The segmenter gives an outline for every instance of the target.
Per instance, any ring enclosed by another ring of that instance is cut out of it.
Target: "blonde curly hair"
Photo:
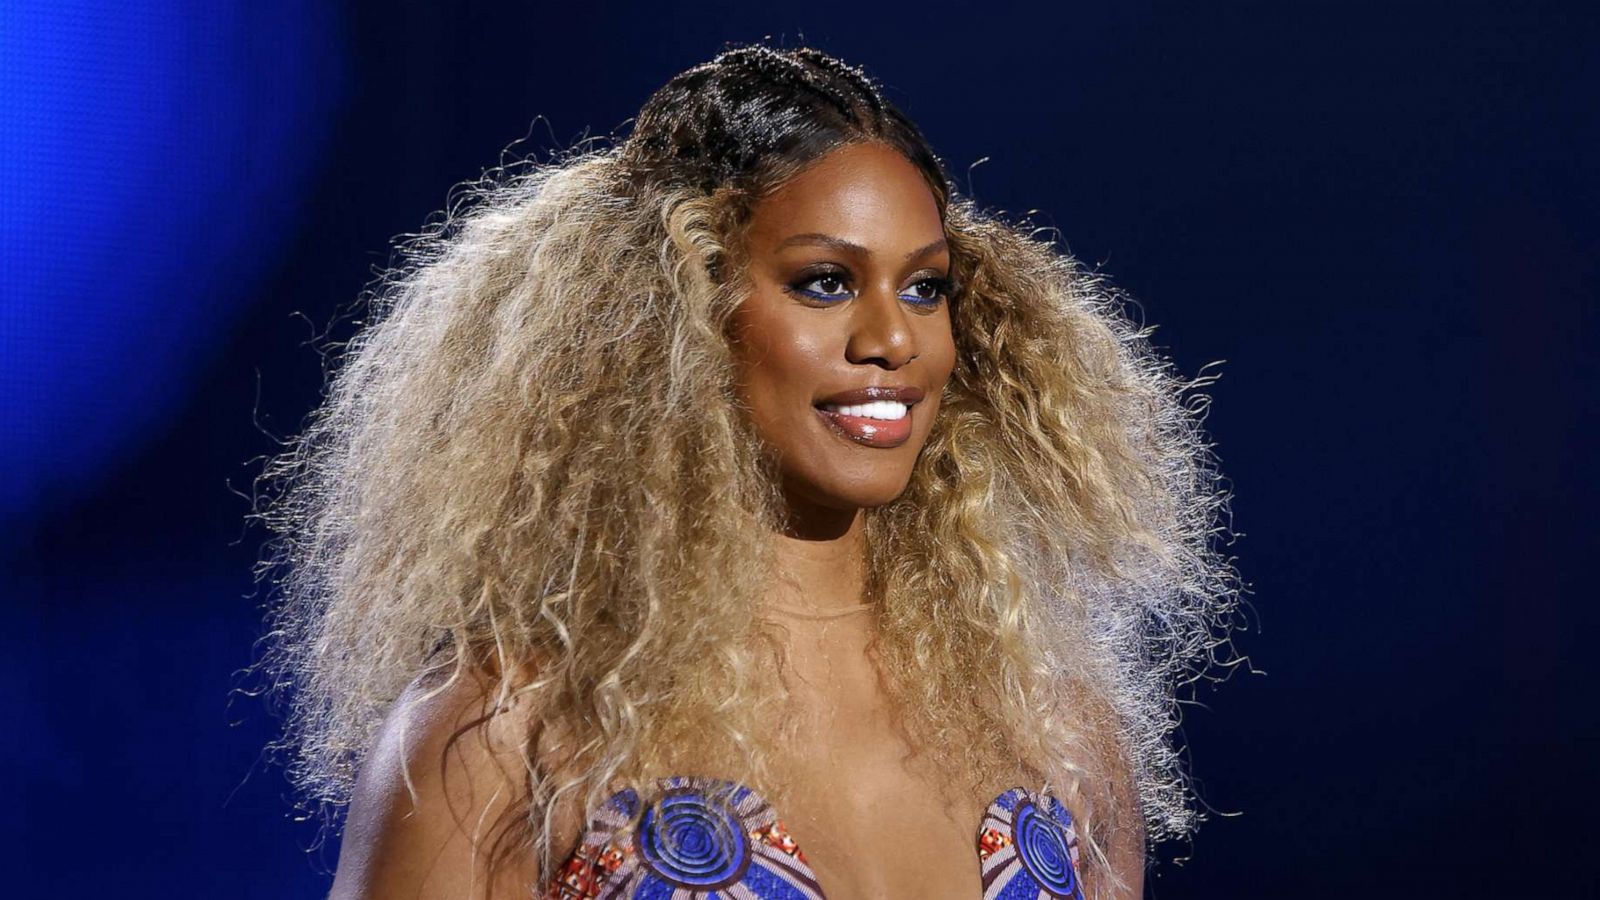
[[[863,74],[820,51],[740,47],[676,77],[647,103],[626,142],[497,170],[423,232],[398,242],[399,262],[366,293],[367,321],[337,355],[325,398],[300,435],[266,465],[260,519],[275,532],[257,576],[278,575],[266,650],[255,668],[284,705],[289,775],[312,803],[339,808],[391,704],[422,672],[439,675],[438,691],[472,670],[492,673],[498,704],[527,700],[540,713],[525,737],[526,789],[500,852],[533,852],[551,874],[550,822],[559,801],[594,810],[619,784],[642,790],[686,746],[720,774],[783,801],[759,718],[783,693],[762,662],[761,597],[774,572],[768,537],[782,522],[777,479],[738,403],[727,322],[744,294],[742,232],[753,203],[825,152],[861,140],[893,145],[922,168],[941,206],[958,290],[950,302],[958,362],[907,490],[891,504],[866,510],[869,599],[876,605],[884,667],[890,689],[917,744],[944,769],[983,784],[1022,768],[1055,788],[1079,821],[1091,880],[1113,829],[1142,826],[1150,841],[1187,835],[1200,819],[1174,741],[1181,685],[1221,670],[1241,587],[1220,547],[1228,498],[1201,427],[1209,379],[1181,380],[1124,312],[1121,295],[1022,223],[1011,224],[955,195],[922,137]],[[1113,789],[1120,769],[1137,788],[1131,795]]]

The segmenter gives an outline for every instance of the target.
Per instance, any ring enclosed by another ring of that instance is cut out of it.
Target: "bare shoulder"
[[[1139,807],[1139,785],[1134,776],[1133,761],[1118,745],[1116,749],[1107,748],[1106,773],[1109,782],[1107,794],[1116,812],[1104,834],[1104,848],[1112,877],[1123,884],[1108,884],[1106,897],[1114,897],[1118,900],[1137,900],[1144,895],[1144,868],[1146,864],[1144,834],[1144,815]]]
[[[491,868],[497,840],[522,811],[514,807],[523,796],[527,776],[521,748],[530,724],[526,711],[494,708],[491,683],[484,675],[470,675],[445,686],[414,682],[394,704],[360,772],[348,813],[340,856],[330,900],[412,900],[525,897],[538,881],[537,865],[530,853],[513,854]]]
[[[1111,765],[1111,790],[1120,813],[1107,843],[1106,851],[1112,874],[1125,886],[1114,895],[1129,900],[1137,900],[1143,896],[1146,861],[1146,838],[1143,815],[1139,805],[1138,791],[1131,759],[1118,754]]]
[[[1139,900],[1144,894],[1145,873],[1147,866],[1147,834],[1137,778],[1136,761],[1117,727],[1118,713],[1108,698],[1087,692],[1077,695],[1060,694],[1062,716],[1074,716],[1089,724],[1090,739],[1084,750],[1096,774],[1096,807],[1104,802],[1105,808],[1088,824],[1104,858],[1104,869],[1095,861],[1096,898],[1104,900]]]

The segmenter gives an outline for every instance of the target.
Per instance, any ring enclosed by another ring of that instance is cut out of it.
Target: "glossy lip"
[[[818,400],[815,405],[851,405],[883,400],[897,401],[912,406],[924,399],[924,390],[914,386],[869,386],[843,392]]]
[[[891,449],[905,444],[911,438],[915,403],[923,399],[924,391],[918,387],[902,386],[898,387],[866,387],[836,394],[817,402],[816,411],[821,420],[836,434],[855,443],[876,448]],[[904,418],[890,422],[866,417],[850,416],[823,409],[823,405],[849,405],[885,400],[904,403],[909,407]]]

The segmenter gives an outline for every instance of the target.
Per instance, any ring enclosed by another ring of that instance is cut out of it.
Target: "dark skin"
[[[803,171],[754,207],[748,242],[750,294],[733,316],[740,394],[763,441],[777,456],[787,502],[787,527],[774,537],[780,574],[768,598],[768,618],[778,624],[792,702],[785,714],[802,739],[778,749],[789,790],[781,814],[830,900],[973,900],[983,894],[974,836],[983,811],[1001,790],[1026,782],[1024,776],[969,793],[959,773],[937,772],[899,728],[871,650],[875,621],[865,612],[828,619],[796,618],[787,611],[828,612],[862,604],[865,566],[862,513],[902,494],[928,436],[956,358],[948,298],[939,292],[952,264],[934,194],[916,167],[891,147],[862,143],[837,150]],[[911,437],[897,448],[870,447],[841,436],[817,418],[815,403],[837,392],[866,385],[917,386],[925,398],[911,408]],[[1138,897],[1142,892],[1142,838],[1130,833],[1109,849],[1114,867],[1131,889],[1122,894],[1100,884],[1098,897]]]
[[[740,395],[764,444],[777,456],[787,503],[786,528],[773,535],[780,571],[765,604],[785,657],[783,676],[792,696],[783,721],[803,738],[773,749],[790,794],[779,812],[831,900],[973,900],[982,895],[974,836],[983,811],[996,794],[1024,778],[966,793],[957,774],[933,770],[899,728],[870,648],[875,620],[861,611],[830,619],[794,617],[794,610],[840,610],[863,602],[863,510],[892,501],[905,490],[956,361],[949,306],[935,281],[949,275],[950,258],[933,193],[916,168],[891,147],[862,143],[837,150],[810,166],[755,206],[748,236],[750,293],[732,322]],[[486,712],[483,684],[465,680],[451,691],[416,705],[388,725],[356,788],[332,896],[336,898],[442,898],[520,896],[544,878],[524,856],[487,879],[486,826],[506,810],[521,764],[516,748],[528,725],[516,710],[496,716],[471,739],[448,745],[448,736]],[[910,438],[894,448],[870,447],[837,434],[817,414],[815,404],[834,393],[866,385],[921,387],[925,398],[911,408]],[[1134,890],[1102,897],[1138,897],[1142,886],[1142,844],[1132,835],[1113,851],[1113,864]],[[583,825],[571,812],[559,816],[551,839],[559,849],[575,845]],[[408,721],[413,734],[402,749],[398,726]],[[417,792],[415,803],[404,789],[402,773],[408,773]]]
[[[739,371],[739,394],[765,446],[777,456],[787,503],[787,527],[774,537],[782,575],[769,600],[773,610],[796,607],[823,611],[861,604],[864,575],[861,510],[892,501],[904,491],[933,423],[956,357],[949,306],[937,280],[948,277],[950,258],[935,197],[917,170],[897,152],[876,143],[845,147],[819,160],[755,206],[747,237],[749,296],[733,314],[733,348]],[[842,391],[868,386],[905,386],[923,389],[924,398],[910,408],[911,438],[893,449],[868,446],[841,436],[817,415],[816,403]]]
[[[972,836],[989,797],[951,797],[942,787],[949,780],[916,759],[900,731],[869,648],[875,625],[868,612],[824,620],[794,618],[786,610],[832,611],[863,603],[862,510],[892,501],[905,490],[956,361],[949,306],[938,280],[949,275],[950,258],[935,197],[917,169],[894,149],[865,143],[832,152],[756,205],[748,234],[750,294],[734,315],[740,394],[765,445],[777,456],[788,507],[788,526],[775,538],[780,574],[767,601],[784,650],[792,702],[785,715],[804,739],[778,750],[791,792],[780,812],[830,898],[974,898],[982,895]],[[864,386],[915,386],[925,398],[911,407],[911,439],[894,448],[871,447],[837,434],[816,414],[815,403],[841,391]]]
[[[949,306],[939,280],[949,276],[950,258],[935,197],[916,168],[895,150],[876,144],[849,146],[822,158],[754,207],[748,235],[750,295],[734,313],[734,349],[740,365],[740,394],[764,443],[779,457],[790,514],[789,535],[806,540],[831,540],[846,534],[858,521],[860,509],[886,504],[903,492],[930,430],[956,359]],[[897,448],[872,447],[839,436],[816,415],[814,403],[844,390],[869,386],[916,386],[926,395],[911,408],[912,438]]]

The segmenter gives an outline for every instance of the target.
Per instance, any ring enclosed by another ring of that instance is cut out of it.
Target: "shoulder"
[[[1144,895],[1144,879],[1147,862],[1144,822],[1135,804],[1128,813],[1123,815],[1111,835],[1106,849],[1109,867],[1114,877],[1123,884],[1123,896],[1136,900]]]
[[[1079,830],[1079,838],[1090,837],[1098,850],[1092,861],[1087,854],[1083,860],[1101,886],[1098,896],[1113,900],[1135,900],[1143,896],[1147,843],[1138,779],[1137,760],[1121,729],[1121,721],[1112,702],[1103,695],[1087,692],[1077,696],[1059,695],[1059,714],[1081,723],[1083,741],[1078,751],[1090,776],[1082,787],[1086,795],[1079,798],[1094,814],[1086,823],[1090,835]]]
[[[1143,887],[1146,864],[1146,836],[1133,761],[1124,753],[1118,752],[1110,755],[1107,770],[1111,817],[1104,847],[1111,875],[1118,884],[1111,885],[1114,891],[1110,896],[1125,897],[1134,900],[1143,896]]]
[[[527,774],[522,749],[531,722],[527,711],[494,708],[493,681],[480,674],[464,674],[448,685],[417,680],[396,700],[360,772],[348,812],[340,856],[330,900],[368,900],[372,898],[487,898],[525,896],[538,881],[536,862],[529,852],[513,853],[492,867],[497,841],[522,813],[516,806],[525,800]]]

